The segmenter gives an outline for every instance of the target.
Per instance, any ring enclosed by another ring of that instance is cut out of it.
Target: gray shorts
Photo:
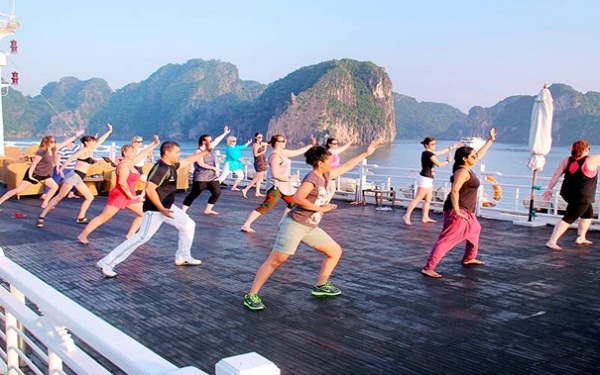
[[[72,186],[85,186],[85,184],[81,177],[74,171],[76,170],[72,170],[71,172],[66,175],[64,181],[62,182]]]
[[[318,246],[327,244],[338,245],[325,231],[318,227],[311,227],[296,222],[287,215],[281,222],[273,250],[284,254],[293,255],[296,251],[300,242],[302,242],[315,249]]]

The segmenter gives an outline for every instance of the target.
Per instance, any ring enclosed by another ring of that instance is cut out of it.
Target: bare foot
[[[89,244],[89,241],[88,241],[86,236],[83,236],[81,233],[77,238],[80,243],[85,245]]]
[[[218,212],[211,210],[209,211],[204,211],[204,214],[209,215],[218,215]]]
[[[246,198],[247,198],[247,193],[246,189],[243,189],[242,192],[243,197]]]
[[[435,223],[438,221],[434,220],[427,218],[428,219],[424,219],[423,218],[422,223]]]
[[[429,270],[423,269],[421,270],[421,274],[432,278],[441,278],[442,276],[442,275],[433,270]]]
[[[577,239],[575,242],[576,245],[589,245],[593,244],[593,242],[586,239]]]
[[[242,191],[240,189],[233,187],[230,189],[233,191]]]
[[[71,192],[70,192],[67,197],[69,199],[79,199],[80,197],[75,194]]]
[[[256,231],[249,227],[243,227],[243,226],[239,229],[243,232],[248,233],[256,233]]]
[[[561,251],[562,249],[561,247],[554,243],[548,242],[544,245],[548,248],[557,251]]]
[[[410,218],[405,215],[405,216],[402,217],[403,221],[404,220],[405,225],[410,226],[412,226],[412,222],[411,222]]]
[[[255,194],[255,197],[263,197],[267,195],[261,194]]]
[[[481,265],[481,266],[485,265],[485,262],[474,258],[468,261],[461,263],[465,266],[474,265]]]

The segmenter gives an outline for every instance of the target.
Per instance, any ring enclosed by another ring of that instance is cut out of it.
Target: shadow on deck
[[[462,248],[453,249],[437,268],[444,276],[440,281],[423,277],[419,272],[441,228],[441,223],[421,225],[419,211],[415,212],[413,228],[401,225],[404,208],[377,212],[373,206],[357,206],[341,203],[338,210],[325,215],[322,226],[346,251],[332,279],[344,294],[334,299],[316,299],[309,294],[323,257],[302,245],[297,254],[274,274],[260,293],[268,309],[251,313],[242,306],[242,297],[249,288],[255,272],[270,251],[284,204],[258,220],[254,227],[261,234],[247,235],[238,230],[248,213],[260,202],[259,198],[246,199],[225,189],[215,208],[221,213],[214,218],[201,214],[208,195],[201,195],[189,211],[197,225],[192,254],[204,261],[201,267],[178,268],[172,265],[177,238],[174,229],[164,225],[154,237],[117,268],[119,278],[105,281],[93,264],[121,241],[133,216],[123,211],[90,236],[93,245],[83,246],[74,239],[83,227],[74,223],[79,200],[65,200],[48,215],[44,230],[35,227],[40,201],[33,198],[6,201],[0,214],[0,244],[8,256],[38,277],[178,366],[192,365],[212,374],[220,358],[255,351],[274,362],[285,374],[403,374],[444,373],[476,374],[489,373],[596,373],[600,367],[600,304],[599,235],[596,231],[588,236],[595,244],[589,247],[574,246],[575,231],[568,232],[561,241],[565,251],[555,253],[543,247],[553,228],[530,228],[513,226],[510,222],[482,220],[480,258],[488,262],[485,267],[468,269],[460,266]],[[87,217],[98,215],[107,199],[100,196],[92,205]],[[15,210],[29,215],[24,219],[10,218]],[[178,205],[185,196],[178,193]]]

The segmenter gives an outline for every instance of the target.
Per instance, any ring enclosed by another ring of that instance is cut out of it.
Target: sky
[[[302,67],[334,59],[348,58],[372,62],[386,70],[391,79],[394,92],[412,97],[422,102],[447,103],[465,112],[475,105],[489,107],[511,95],[536,95],[545,83],[564,83],[581,92],[600,91],[600,49],[596,47],[600,36],[600,1],[577,0],[428,1],[424,0],[357,1],[353,0],[255,1],[153,0],[53,1],[15,0],[16,21],[21,25],[17,32],[0,40],[0,50],[8,52],[11,38],[19,42],[19,54],[9,55],[9,63],[2,71],[2,78],[9,80],[11,71],[18,71],[20,76],[18,90],[32,96],[39,94],[43,86],[68,75],[84,80],[96,77],[104,78],[112,89],[118,89],[129,83],[140,82],[164,65],[172,63],[181,64],[191,59],[219,60],[236,64],[241,79],[269,84]],[[0,13],[11,14],[13,1],[0,0]]]

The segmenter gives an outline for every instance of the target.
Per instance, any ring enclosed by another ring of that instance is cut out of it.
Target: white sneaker
[[[202,264],[201,260],[196,259],[190,256],[186,257],[176,257],[174,262],[176,266],[197,266]]]
[[[113,268],[104,261],[102,260],[101,260],[96,263],[96,265],[101,271],[103,275],[107,278],[113,278],[117,277],[117,273],[115,272],[114,272]]]

